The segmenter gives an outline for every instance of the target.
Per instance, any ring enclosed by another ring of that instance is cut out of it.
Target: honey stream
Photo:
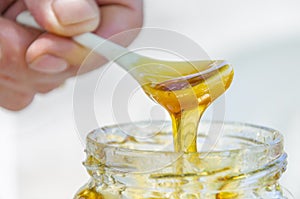
[[[206,109],[211,103],[228,89],[233,79],[233,71],[230,65],[222,61],[199,61],[196,65],[191,67],[191,63],[187,63],[189,70],[188,74],[176,73],[169,74],[167,70],[160,74],[164,77],[168,76],[173,76],[173,78],[157,83],[149,82],[141,85],[143,89],[148,96],[167,110],[172,120],[174,151],[187,153],[190,152],[197,152],[197,130],[200,119]],[[83,188],[74,199],[114,199],[119,197],[102,193],[98,194],[95,188]],[[233,193],[223,193],[223,195],[217,194],[216,199],[234,199]],[[179,174],[183,172],[182,164],[178,161],[175,166],[175,173]],[[174,196],[177,198],[180,198],[181,191],[179,187]],[[199,160],[197,158],[189,160],[199,164],[200,164]],[[186,72],[182,67],[184,66],[177,67]],[[141,198],[139,195],[133,198]],[[91,161],[96,161],[92,157]]]
[[[172,121],[174,145],[175,152],[197,152],[197,147],[196,142],[198,125],[201,117],[206,109],[214,100],[225,92],[230,85],[233,78],[233,70],[227,63],[218,61],[217,70],[212,70],[206,73],[202,71],[198,71],[195,66],[195,73],[191,75],[173,79],[156,84],[150,83],[142,86],[145,93],[166,109],[170,114]],[[209,67],[203,67],[201,68],[209,69]]]

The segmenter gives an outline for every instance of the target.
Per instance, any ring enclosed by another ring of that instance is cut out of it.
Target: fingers
[[[3,107],[9,110],[16,111],[22,110],[24,108],[29,105],[32,101],[34,97],[34,93],[18,92],[7,87],[5,87],[0,84],[0,107]]]
[[[30,84],[25,81],[26,77],[26,73],[27,67],[24,57],[27,48],[34,39],[37,34],[30,33],[22,28],[22,27],[12,22],[12,21],[0,18],[0,52],[1,50],[0,57],[0,106],[12,110],[19,110],[23,108],[29,104],[33,100],[34,92],[31,87]]]
[[[25,59],[26,52],[30,45],[41,33],[35,30],[22,27],[14,22],[15,17],[23,10],[27,9],[22,1],[14,1],[9,5],[3,1],[0,8],[5,19],[1,17],[0,20],[0,97],[0,107],[12,110],[20,110],[27,106],[32,100],[37,92],[44,93],[49,92],[64,82],[67,78],[75,75],[77,71],[76,67],[59,69],[59,74],[54,72],[58,70],[57,60],[49,59],[50,55],[32,61],[36,61],[36,65],[42,66],[47,72],[45,73],[41,71],[31,69],[28,65],[29,61]],[[49,41],[54,41],[55,45],[50,42],[49,45],[45,45],[49,50],[50,53],[54,51],[53,56],[58,55],[58,56],[65,55],[67,63],[65,67],[73,64],[74,62],[70,57],[71,55],[81,55],[89,53],[79,45],[73,50],[75,44],[70,40],[65,38],[58,39],[59,37],[53,35],[54,38],[48,39]],[[47,39],[48,38],[42,36],[36,44],[41,46]],[[76,56],[75,63],[79,63],[82,58],[80,56]],[[61,43],[63,48],[59,47],[56,42]],[[40,51],[39,47],[35,50]],[[80,53],[78,53],[78,49],[80,49]]]
[[[23,1],[10,1],[12,2],[8,5],[7,6],[3,13],[3,16],[6,18],[10,19],[14,21],[19,13],[20,13],[25,10],[26,10],[26,6]]]
[[[113,41],[122,45],[127,46],[135,38],[139,31],[136,29],[141,27],[143,23],[143,0],[133,0],[129,1],[115,0],[114,1],[108,0],[98,0],[97,2],[99,3],[101,11],[101,22],[98,28],[95,32],[99,35],[105,38],[109,38],[114,36]],[[124,31],[132,30],[126,33]],[[119,33],[123,34],[115,35]]]
[[[86,32],[94,31],[101,36],[109,38],[118,43],[125,46],[129,44],[139,31],[134,31],[127,34],[122,34],[112,38],[113,35],[142,25],[142,0],[136,0],[127,1],[117,0],[81,0],[44,0],[38,1],[32,0],[16,1],[4,0],[0,2],[0,10],[4,17],[11,19],[11,21],[0,17],[0,106],[4,107],[11,110],[18,110],[23,108],[31,102],[36,92],[40,92],[44,93],[54,89],[70,77],[76,75],[82,63],[85,62],[85,66],[79,73],[85,73],[98,67],[107,61],[102,56],[93,54],[89,55],[89,50],[75,43],[70,39],[64,36],[72,36]],[[29,9],[40,25],[46,29],[49,33],[42,34],[35,30],[23,27],[13,22],[16,16],[25,9]],[[85,60],[88,55],[89,59]]]
[[[5,19],[0,17],[0,89],[0,107],[4,107],[11,110],[20,110],[29,104],[32,100],[37,92],[43,93],[48,92],[57,87],[65,81],[65,79],[75,74],[75,71],[69,70],[62,72],[57,75],[51,74],[46,74],[30,69],[26,61],[25,57],[27,49],[40,33],[36,31],[28,30],[10,20]]]
[[[80,66],[91,51],[75,43],[70,39],[49,34],[44,34],[34,42],[32,44],[28,49],[26,58],[30,68],[42,73],[57,74],[71,70],[78,71]],[[122,45],[127,46],[135,37],[138,33],[138,30],[129,32],[126,34],[119,34],[111,38],[115,34],[135,28],[141,27],[143,21],[142,12],[142,0],[137,0],[125,1],[125,3],[119,2],[117,0],[112,4],[108,4],[108,2],[104,2],[98,1],[101,12],[101,22],[95,33],[103,37],[110,38],[114,41]],[[93,54],[91,57],[91,54],[87,60],[91,63],[86,63],[84,68],[81,68],[80,73],[83,73],[97,68],[107,61],[99,55]]]
[[[63,78],[67,78],[75,75],[89,54],[88,63],[85,63],[86,67],[80,72],[85,72],[90,71],[104,64],[106,61],[102,56],[95,54],[89,55],[90,52],[91,51],[77,44],[69,38],[62,37],[51,34],[45,33],[38,38],[27,50],[26,60],[29,68],[38,72],[46,74],[52,74],[58,77]]]
[[[81,33],[88,32],[95,30],[98,26],[100,20],[100,16],[98,7],[94,0],[43,0],[39,1],[33,0],[24,0],[29,10],[35,18],[39,24],[43,27],[48,31],[59,35],[70,36],[76,35]]]
[[[9,20],[0,17],[0,43],[1,49],[0,70],[0,74],[2,74],[16,78],[23,79],[24,77],[23,72],[27,69],[27,65],[24,56],[28,47],[31,43],[37,36],[39,33],[37,32],[33,33],[26,30],[19,25]]]
[[[16,80],[7,76],[3,75],[0,75],[0,106],[13,111],[17,111],[22,109],[29,105],[33,99],[35,94],[35,92],[30,89],[31,88],[26,85],[24,85],[22,80]]]
[[[14,0],[3,0],[1,1],[0,2],[0,13],[3,13],[10,5],[14,3]]]

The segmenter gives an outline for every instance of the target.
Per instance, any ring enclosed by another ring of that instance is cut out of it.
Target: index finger
[[[118,33],[134,29],[137,29],[137,31],[130,31],[130,34],[124,34],[127,36],[122,36],[122,38],[118,37],[114,37],[112,40],[117,43],[121,45],[125,46],[129,45],[138,33],[138,28],[142,27],[143,21],[143,0],[132,0],[128,1],[120,0],[97,0],[98,5],[100,6],[101,16],[101,22],[95,33],[105,38],[109,38]]]
[[[40,25],[49,32],[60,35],[65,36],[72,36],[86,32],[94,31],[98,26],[100,19],[99,7],[94,0],[42,0],[38,1],[34,0],[24,0],[25,3],[28,9]]]

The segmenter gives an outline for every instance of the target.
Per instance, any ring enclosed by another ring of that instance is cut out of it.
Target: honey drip
[[[170,114],[172,121],[174,145],[174,150],[177,152],[197,152],[196,140],[198,125],[201,117],[208,106],[218,97],[225,92],[228,87],[229,87],[233,77],[233,69],[223,61],[224,65],[219,65],[217,69],[206,73],[202,71],[197,71],[198,73],[181,78],[177,78],[156,84],[150,83],[143,86],[145,93],[166,109]],[[206,69],[210,67],[201,67]],[[220,64],[220,62],[216,63]]]
[[[191,67],[191,63],[187,63],[187,70],[183,70],[183,66],[177,67],[181,69],[180,73],[168,73],[167,70],[159,74],[163,77],[173,76],[173,78],[157,83],[152,82],[143,84],[142,87],[147,95],[166,109],[169,113],[172,119],[172,123],[174,146],[174,151],[179,152],[197,152],[197,147],[196,142],[198,125],[201,117],[208,106],[218,97],[223,94],[230,85],[233,77],[233,70],[226,62],[220,61],[199,61],[196,65]],[[118,198],[118,196],[105,196],[99,193],[93,188],[84,187],[75,197],[75,199],[109,199]],[[216,198],[221,199],[235,199],[239,196],[234,193],[228,193],[224,192],[217,195]],[[176,169],[174,172],[179,175],[183,175],[183,171],[182,164],[180,162],[176,164]],[[179,186],[175,194],[174,192],[173,198],[180,198],[182,191]],[[191,161],[197,164],[201,164],[197,158],[192,158]],[[195,198],[195,196],[184,197],[187,198]],[[187,71],[190,73],[188,75],[183,73]],[[154,198],[164,198],[166,197],[160,196]],[[133,198],[141,198],[143,197],[137,196]]]

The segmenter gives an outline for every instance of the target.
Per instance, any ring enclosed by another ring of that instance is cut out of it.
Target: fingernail
[[[53,3],[53,9],[59,21],[62,25],[67,25],[74,24],[86,21],[98,17],[98,10],[97,6],[92,4],[93,3],[87,0],[55,0]]]
[[[64,60],[55,56],[51,55],[42,55],[29,64],[29,67],[34,70],[44,73],[48,73],[53,74],[61,72],[67,69],[68,67],[68,63]]]

